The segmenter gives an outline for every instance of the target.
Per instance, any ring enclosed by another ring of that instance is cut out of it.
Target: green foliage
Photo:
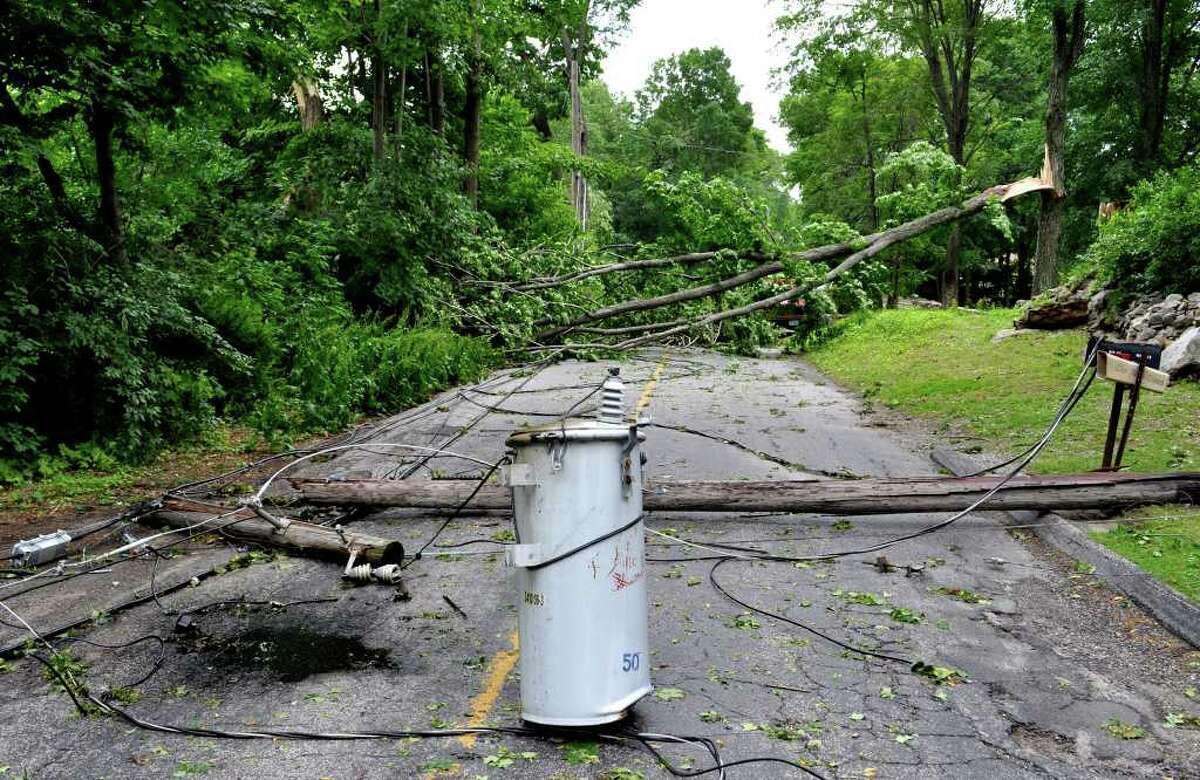
[[[639,114],[649,133],[653,149],[651,167],[662,168],[676,172],[694,172],[705,178],[737,171],[745,165],[747,156],[766,147],[761,135],[753,131],[753,113],[750,104],[739,100],[739,87],[731,72],[731,62],[721,49],[715,47],[704,50],[693,49],[655,63],[649,78],[637,96]]]
[[[1130,293],[1169,292],[1189,293],[1200,288],[1200,166],[1194,164],[1169,173],[1161,173],[1153,179],[1137,185],[1127,208],[1102,223],[1098,239],[1085,253],[1082,265],[1087,271],[1096,273],[1100,279]]]
[[[773,244],[767,204],[733,182],[719,177],[706,180],[697,172],[686,172],[672,179],[663,170],[655,170],[646,177],[645,185],[649,196],[649,206],[659,212],[660,224],[657,241],[660,246],[677,250],[700,251],[711,249],[763,249],[765,244]]]

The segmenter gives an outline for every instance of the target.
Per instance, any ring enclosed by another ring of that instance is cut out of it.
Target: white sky
[[[629,28],[603,62],[602,78],[611,90],[629,97],[645,82],[655,61],[692,48],[722,47],[731,61],[733,74],[741,87],[741,100],[751,102],[757,126],[765,132],[770,145],[780,151],[789,151],[785,130],[775,120],[783,90],[773,87],[772,70],[787,64],[786,50],[779,43],[772,24],[781,7],[770,0],[643,0],[631,13]]]

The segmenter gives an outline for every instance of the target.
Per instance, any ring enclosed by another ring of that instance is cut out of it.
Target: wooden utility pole
[[[480,30],[479,7],[479,0],[470,0],[468,6],[468,15],[471,32],[471,45],[468,53],[464,89],[463,119],[464,135],[464,161],[466,168],[463,190],[473,207],[478,207],[480,150],[480,143],[483,78],[482,39]]]
[[[576,158],[580,159],[587,155],[587,130],[583,110],[580,88],[580,60],[584,43],[587,35],[587,6],[585,6],[576,39],[572,41],[569,31],[564,27],[562,34],[567,68],[571,121],[571,147]],[[582,171],[577,168],[571,171],[571,200],[581,230],[587,230],[589,215],[588,192],[587,181]]]
[[[787,481],[705,481],[653,483],[644,490],[643,505],[647,511],[680,512],[781,512],[802,514],[855,515],[950,512],[963,510],[995,488],[1002,477],[986,477]],[[1200,473],[1153,474],[1089,473],[1076,475],[1034,476],[1020,475],[1009,480],[983,505],[986,510],[1053,510],[1116,509],[1153,504],[1200,501]],[[345,480],[293,479],[292,485],[306,502],[320,504],[441,509],[459,507],[478,487],[473,481]],[[485,484],[467,506],[476,509],[511,509],[511,488]]]

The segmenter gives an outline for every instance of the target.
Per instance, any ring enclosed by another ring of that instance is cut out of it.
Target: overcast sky
[[[773,33],[773,22],[781,7],[767,0],[643,0],[631,13],[630,26],[604,60],[602,78],[610,89],[630,97],[646,80],[655,61],[692,48],[722,47],[731,61],[733,74],[741,87],[741,99],[750,102],[754,110],[756,126],[764,131],[771,146],[782,151],[789,150],[785,130],[775,121],[782,92],[772,85],[772,70],[786,64],[786,52]]]

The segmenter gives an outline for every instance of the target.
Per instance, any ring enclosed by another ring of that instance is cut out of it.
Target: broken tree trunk
[[[646,511],[739,512],[776,512],[835,515],[893,514],[962,511],[1000,483],[1000,476],[960,478],[923,478],[798,481],[705,481],[658,483],[648,486],[642,497]],[[1049,510],[1118,509],[1150,504],[1188,502],[1200,499],[1200,473],[1140,474],[1089,473],[1074,475],[1039,476],[1023,475],[1012,478],[983,505],[985,510]],[[477,487],[473,481],[325,480],[296,478],[290,482],[305,501],[316,504],[441,509],[460,506]],[[485,484],[469,503],[469,509],[511,509],[511,488]]]
[[[558,276],[533,279],[525,283],[513,284],[506,282],[482,281],[471,283],[475,286],[502,286],[517,292],[524,292],[555,287],[599,275],[627,271],[641,270],[672,265],[689,265],[710,261],[720,253],[715,251],[690,253],[668,257],[626,261],[597,266]],[[761,262],[772,259],[764,254],[752,252],[735,252],[737,258],[755,260]]]
[[[795,260],[815,262],[845,257],[837,266],[829,271],[818,285],[800,285],[786,291],[734,309],[719,311],[664,330],[608,346],[615,349],[626,349],[688,331],[696,327],[747,314],[779,303],[830,283],[861,262],[878,254],[888,247],[982,211],[994,199],[1003,202],[1024,193],[1050,188],[1051,184],[1033,178],[989,188],[957,206],[948,207],[855,241],[818,247],[791,255]],[[580,326],[618,316],[716,295],[784,271],[784,261],[778,259],[762,263],[739,274],[707,284],[647,299],[636,299],[592,311],[536,335],[533,340],[541,344],[551,338],[563,336]],[[551,344],[544,348],[550,349],[573,346],[569,344]],[[548,324],[545,319],[534,325]]]
[[[359,561],[374,563],[399,563],[403,557],[403,545],[399,542],[360,532],[341,531],[293,519],[285,529],[280,530],[248,508],[212,522],[210,529],[201,526],[194,529],[199,535],[211,530],[236,539],[253,541],[300,552],[318,552],[344,560],[352,550],[357,550]],[[185,499],[168,497],[163,502],[163,507],[148,517],[171,527],[179,528],[192,527],[203,521],[230,512],[230,507]]]

